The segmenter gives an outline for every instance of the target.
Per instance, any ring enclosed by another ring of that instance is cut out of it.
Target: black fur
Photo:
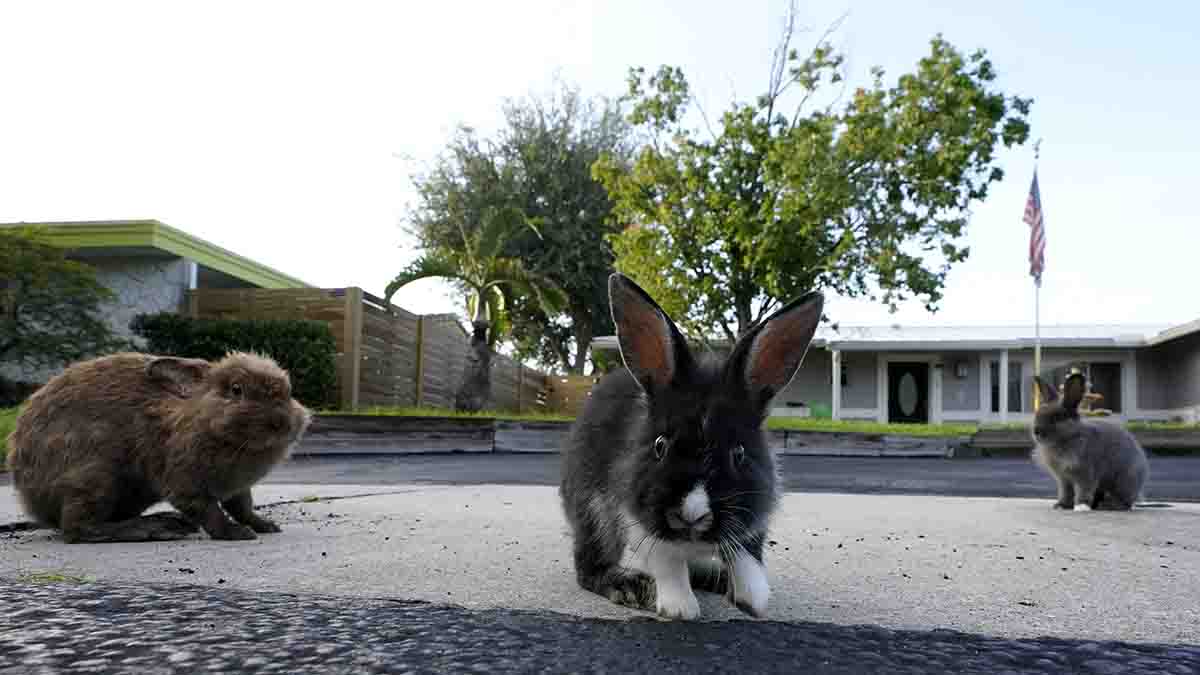
[[[814,293],[795,300],[746,333],[726,359],[694,356],[671,320],[645,292],[625,277],[616,274],[609,280],[614,314],[626,366],[607,375],[596,385],[572,429],[564,454],[560,497],[573,532],[576,575],[580,586],[622,604],[654,610],[655,582],[648,574],[623,567],[620,562],[626,547],[652,546],[662,542],[682,542],[719,552],[726,569],[691,566],[693,584],[719,592],[729,590],[728,567],[739,547],[761,562],[769,520],[778,503],[777,468],[762,427],[771,397],[793,377],[820,319],[823,297]],[[672,527],[670,513],[699,481],[703,481],[712,507],[713,526],[697,536]],[[668,347],[644,359],[647,345],[645,330],[659,330]],[[778,372],[759,372],[757,378],[747,377],[755,359],[781,364]],[[654,443],[660,435],[668,441],[663,459],[656,458]],[[629,541],[630,531],[643,530],[649,542]],[[770,327],[769,341],[753,342]]]

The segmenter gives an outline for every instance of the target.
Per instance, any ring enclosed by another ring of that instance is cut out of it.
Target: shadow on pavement
[[[683,623],[641,618],[624,621],[581,618],[542,611],[476,610],[411,601],[250,592],[199,586],[32,583],[0,579],[0,601],[17,610],[0,614],[0,673],[7,668],[51,668],[55,672],[140,672],[147,668],[187,672],[547,672],[676,673],[737,672],[824,673],[1002,673],[1200,673],[1199,646],[1040,639],[1009,640],[946,630],[919,631],[805,622],[744,621]]]

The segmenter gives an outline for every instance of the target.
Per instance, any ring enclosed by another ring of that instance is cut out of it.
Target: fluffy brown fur
[[[214,539],[255,539],[258,533],[279,532],[278,525],[254,513],[250,488],[289,453],[309,425],[310,413],[292,397],[289,375],[272,360],[255,354],[234,353],[217,362],[123,352],[77,363],[57,375],[30,398],[8,439],[8,463],[16,490],[29,514],[41,523],[60,529],[68,543],[165,540],[181,538],[201,528]],[[147,508],[164,500],[180,512],[141,516]]]

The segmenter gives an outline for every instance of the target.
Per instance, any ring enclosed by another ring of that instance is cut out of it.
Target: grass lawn
[[[21,408],[0,408],[0,471],[4,471],[4,459],[8,452],[8,434],[11,434],[13,425],[17,423],[17,412]]]
[[[943,425],[914,425],[882,424],[865,421],[839,421],[815,418],[771,418],[768,422],[768,428],[775,430],[788,430],[904,434],[927,436],[947,436],[970,435],[975,432],[975,426],[967,424]],[[552,421],[569,422],[574,420],[572,416],[557,414],[539,414],[535,413],[521,414],[488,411],[477,413],[461,413],[448,409],[403,407],[399,408],[370,408],[352,412],[328,411],[319,414],[382,415],[420,417],[483,418],[492,418],[509,421]]]
[[[925,424],[889,424],[863,420],[834,420],[826,418],[771,417],[766,425],[772,430],[784,430],[881,434],[897,434],[933,437],[958,436],[969,436],[980,430],[1008,430],[1023,431],[1029,428],[1027,424],[1015,422],[1003,424],[948,423],[939,425]],[[350,412],[331,410],[319,414],[384,415],[419,417],[480,418],[513,421],[552,421],[569,422],[575,418],[567,415],[530,413],[520,414],[506,412],[486,411],[478,413],[459,413],[450,409],[403,407],[399,408],[373,408]],[[1161,430],[1200,430],[1200,425],[1193,424],[1162,422],[1135,422],[1127,425],[1129,429],[1136,431]]]
[[[11,432],[14,425],[18,410],[18,408],[0,408],[0,471],[4,471],[4,462],[7,452],[7,436]]]
[[[930,424],[892,424],[863,420],[835,420],[823,418],[772,417],[768,419],[767,427],[772,430],[782,430],[879,434],[896,434],[931,437],[962,436],[971,436],[977,429],[977,425],[967,423],[934,425]]]

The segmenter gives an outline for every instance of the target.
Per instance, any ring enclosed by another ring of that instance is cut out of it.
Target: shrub
[[[231,351],[253,351],[275,359],[291,375],[294,396],[302,403],[313,408],[327,408],[336,404],[336,341],[328,325],[320,321],[292,320],[194,319],[170,313],[136,315],[130,325],[132,331],[147,341],[146,351],[159,354],[216,360]]]
[[[40,387],[39,383],[9,380],[0,375],[0,409],[16,407],[21,404]]]

